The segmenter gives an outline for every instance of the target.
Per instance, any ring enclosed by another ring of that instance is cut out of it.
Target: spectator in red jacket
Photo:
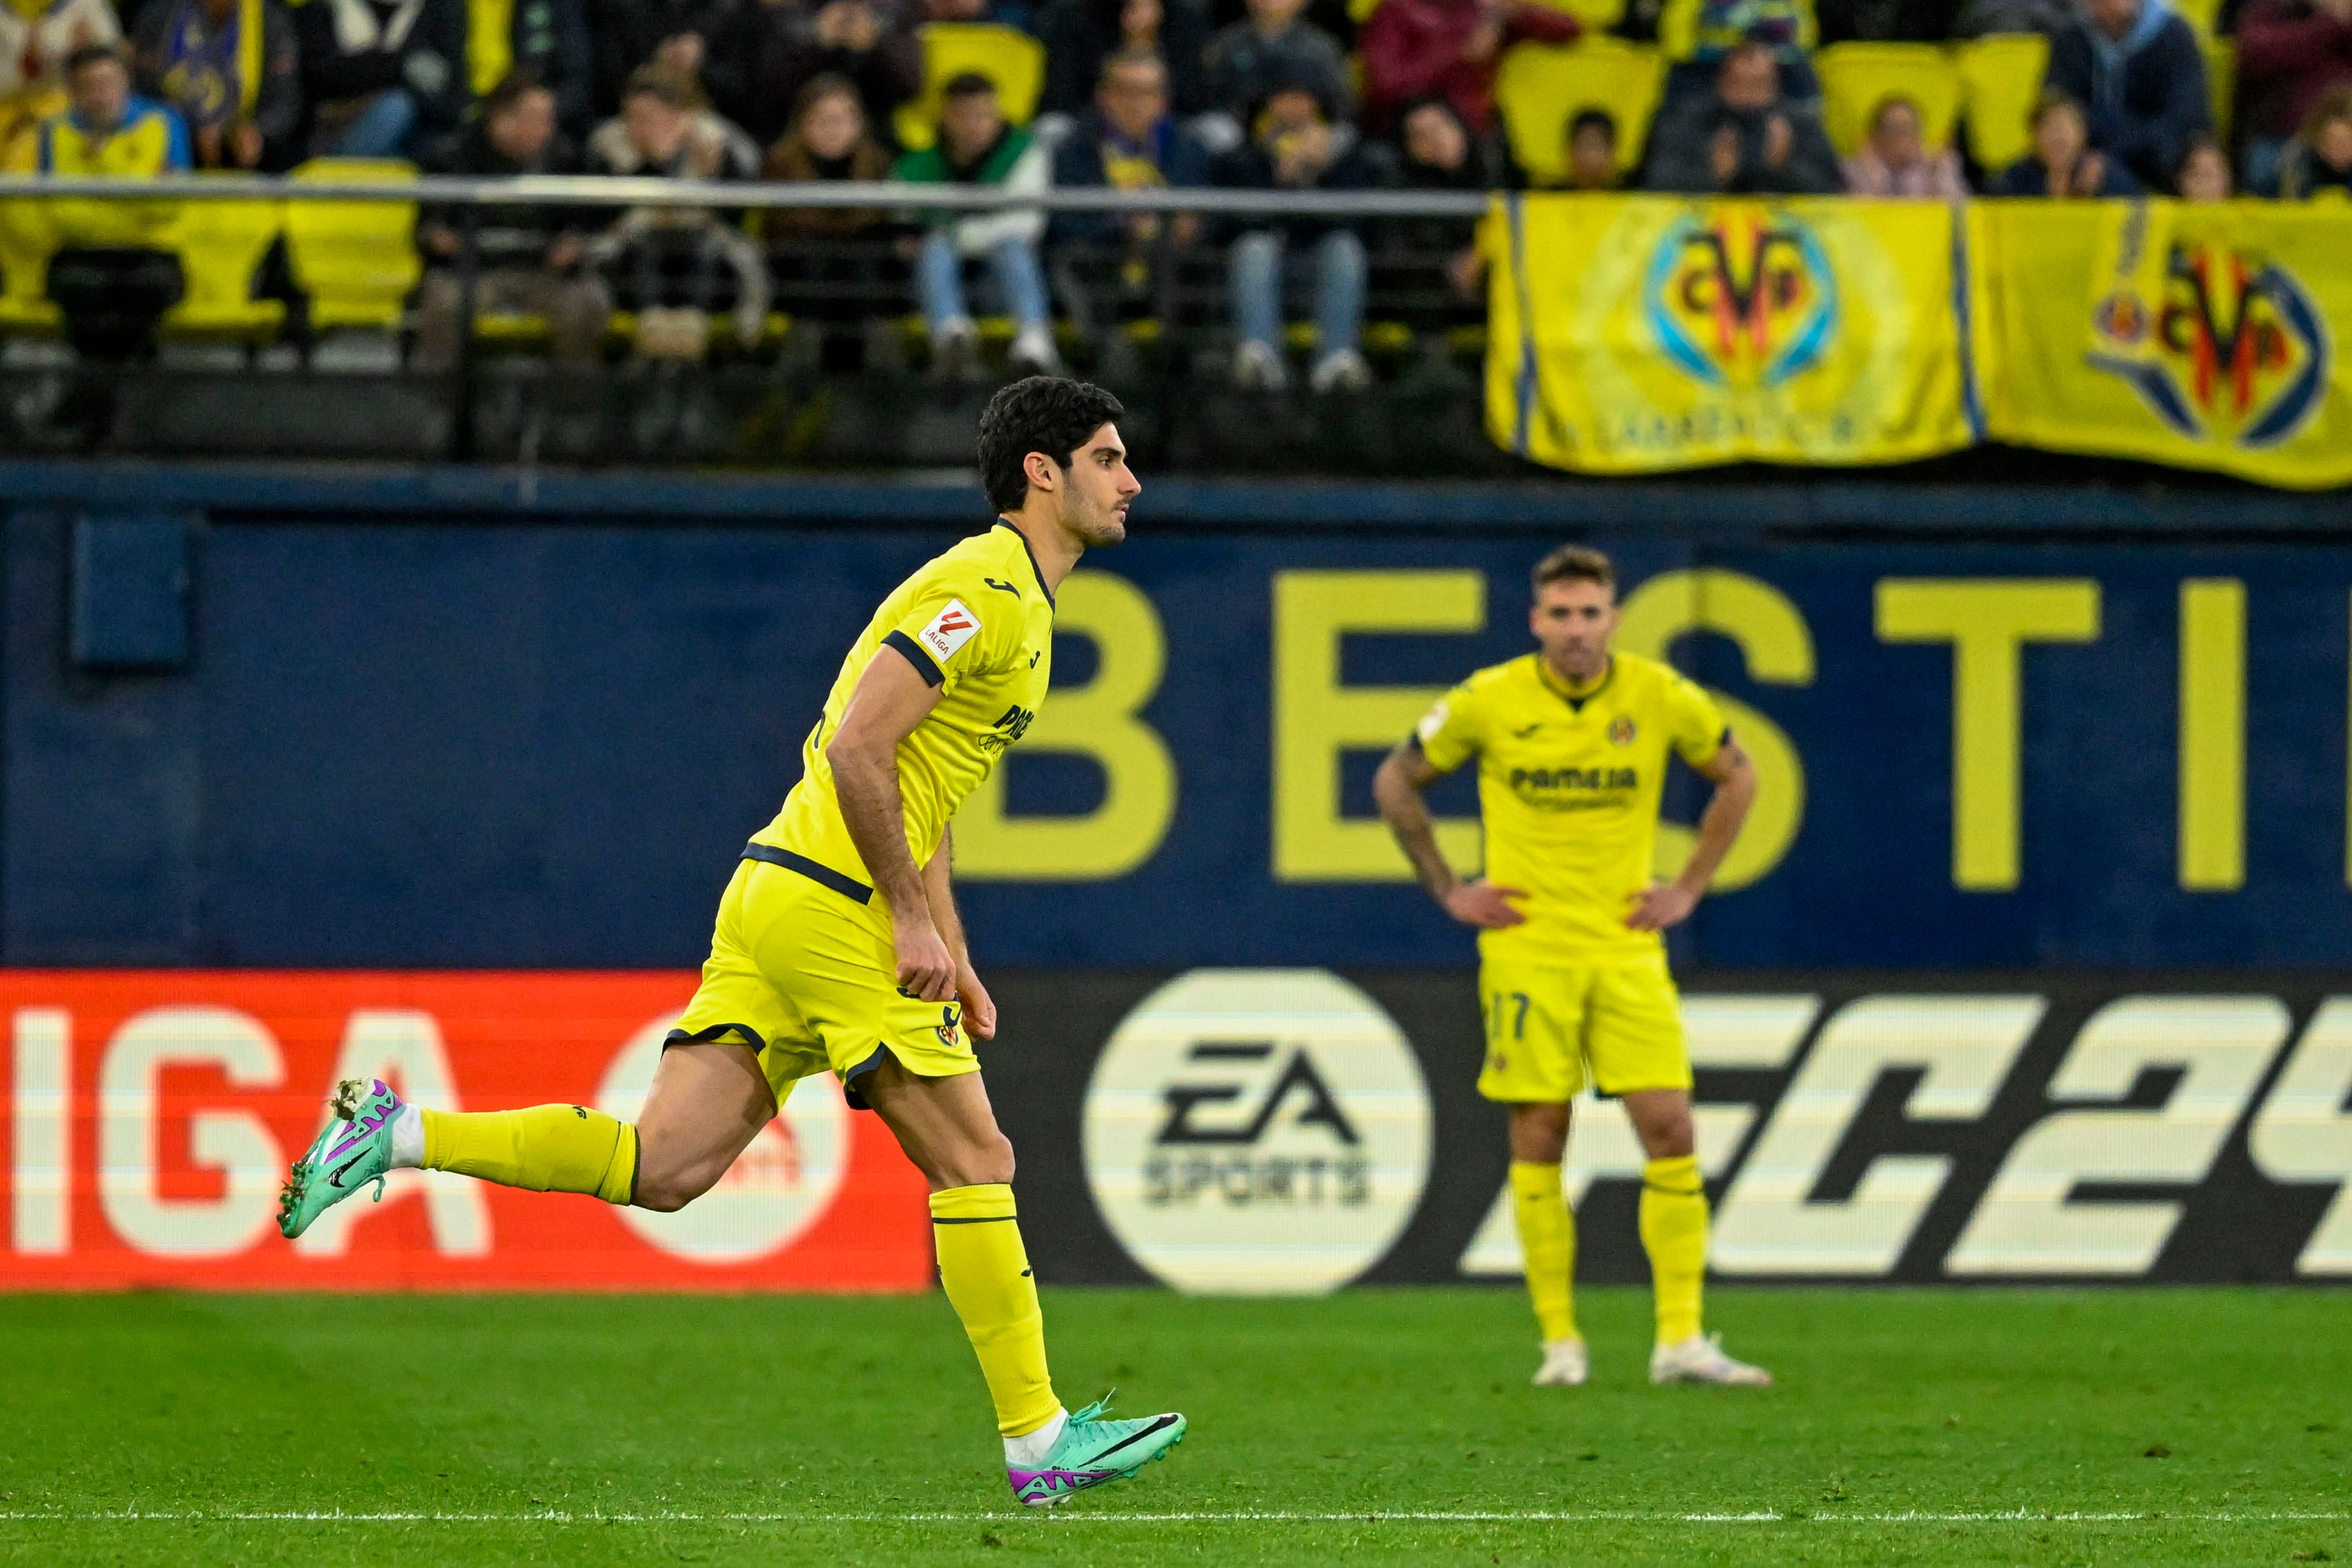
[[[2241,14],[2235,31],[2239,75],[2237,120],[2245,143],[2248,185],[2259,191],[2273,187],[2280,156],[2325,92],[2334,86],[2352,81],[2352,0],[2253,0]]]
[[[1566,43],[1581,31],[1574,16],[1534,0],[1383,0],[1360,33],[1359,50],[1363,63],[1366,126],[1376,131],[1387,129],[1401,106],[1424,97],[1443,98],[1476,136],[1486,136],[1494,131],[1493,84],[1499,56],[1507,46],[1523,41]]]

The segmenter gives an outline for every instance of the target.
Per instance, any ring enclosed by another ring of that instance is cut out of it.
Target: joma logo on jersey
[[[1735,204],[1704,225],[1686,217],[1671,226],[1653,255],[1643,296],[1645,315],[1661,348],[1676,365],[1704,384],[1775,386],[1815,364],[1825,353],[1837,325],[1838,305],[1834,277],[1817,239],[1804,225],[1759,207]]]
[[[2095,307],[2091,366],[2124,379],[2168,428],[2189,440],[2224,439],[2244,447],[2276,446],[2293,436],[2321,406],[2328,379],[2330,349],[2321,315],[2309,295],[2291,273],[2256,255],[2219,246],[2177,246],[2168,257],[2161,298],[2152,314],[2136,295],[2118,290]]]
[[[1251,1102],[1248,1083],[1238,1080],[1169,1084],[1162,1092],[1167,1113],[1152,1141],[1160,1150],[1189,1147],[1202,1151],[1186,1156],[1161,1153],[1145,1163],[1147,1199],[1156,1205],[1186,1201],[1212,1192],[1229,1204],[1286,1203],[1357,1205],[1366,1201],[1370,1191],[1360,1134],[1305,1049],[1294,1049],[1276,1074]],[[1232,1063],[1236,1071],[1274,1060],[1277,1048],[1272,1041],[1201,1041],[1187,1053],[1195,1063]],[[1287,1147],[1277,1153],[1260,1149],[1269,1138]],[[1245,1116],[1232,1114],[1247,1104]]]

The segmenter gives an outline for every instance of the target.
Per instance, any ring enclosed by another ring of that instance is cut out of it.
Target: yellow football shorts
[[[1566,1103],[1589,1083],[1610,1094],[1691,1086],[1693,1080],[1675,988],[1662,953],[1654,960],[1581,967],[1557,967],[1512,961],[1486,961],[1479,973],[1486,1055],[1477,1088],[1486,1098],[1505,1103]]]
[[[669,1037],[669,1043],[737,1037],[754,1048],[780,1109],[799,1079],[828,1069],[840,1076],[852,1105],[863,1107],[857,1082],[881,1064],[885,1050],[914,1075],[942,1078],[979,1071],[980,1064],[961,1027],[960,1005],[911,999],[898,991],[888,916],[878,897],[864,904],[793,869],[747,859],[739,863],[720,903],[711,948],[697,990]]]

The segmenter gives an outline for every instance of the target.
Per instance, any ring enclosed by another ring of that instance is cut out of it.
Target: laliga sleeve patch
[[[1448,704],[1441,700],[1420,722],[1415,733],[1424,745],[1434,739],[1444,728],[1450,716]]]
[[[918,640],[943,666],[982,629],[979,620],[961,600],[950,599],[943,609],[918,635]]]

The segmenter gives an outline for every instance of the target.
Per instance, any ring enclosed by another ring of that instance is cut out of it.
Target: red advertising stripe
[[[337,1077],[379,1075],[423,1105],[478,1112],[564,1101],[634,1118],[672,1017],[693,989],[691,973],[0,971],[0,1288],[624,1289],[903,1291],[928,1288],[932,1264],[922,1180],[872,1114],[848,1111],[830,1077],[806,1081],[714,1191],[673,1216],[613,1207],[590,1197],[508,1190],[445,1173],[395,1173],[381,1203],[350,1199],[290,1244],[275,1230],[275,1194],[287,1165],[314,1138]]]

